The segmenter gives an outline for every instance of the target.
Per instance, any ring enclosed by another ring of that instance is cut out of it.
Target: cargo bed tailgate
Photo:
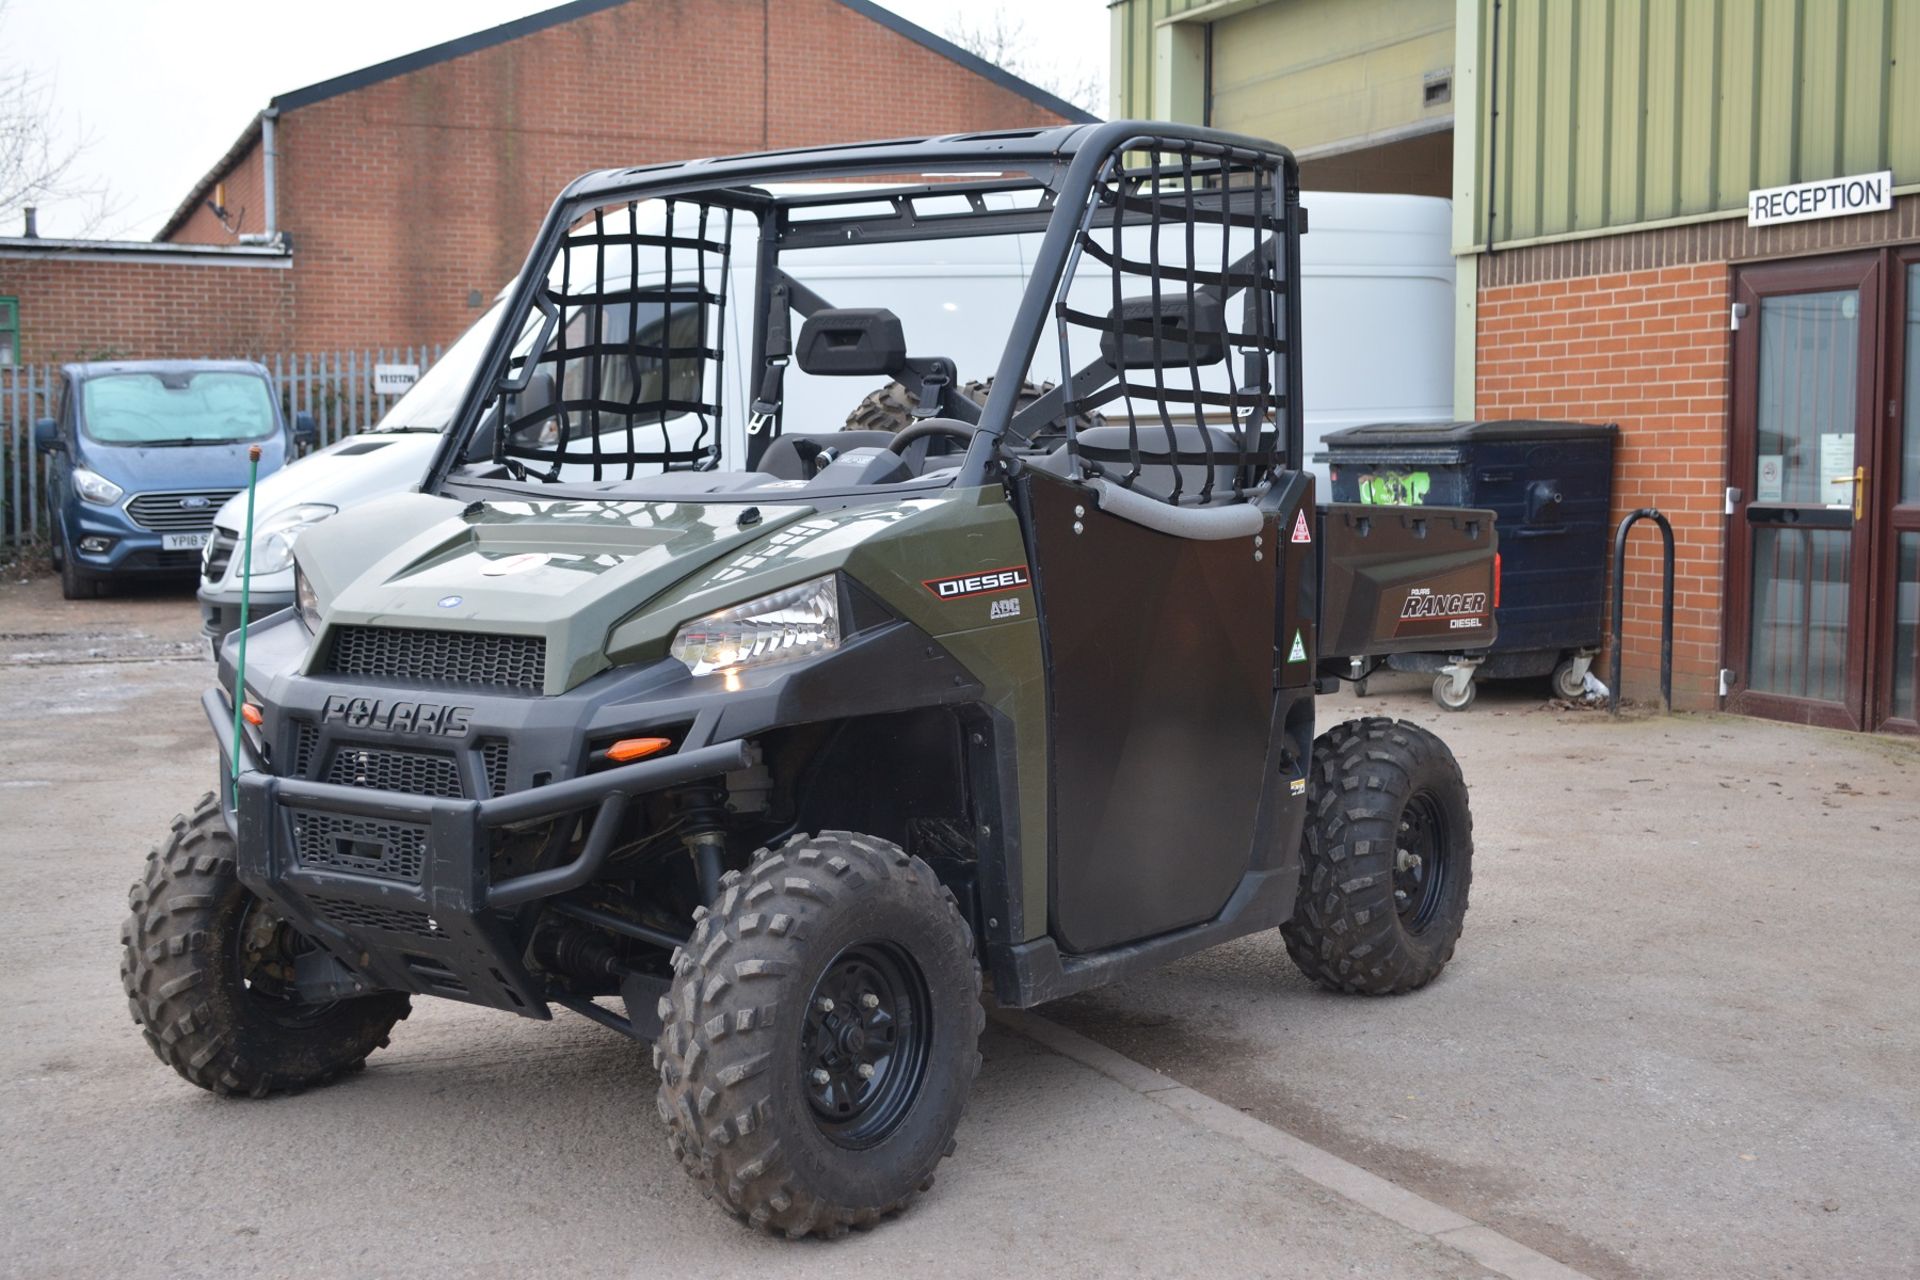
[[[1497,603],[1497,536],[1492,511],[1429,506],[1403,507],[1335,503],[1319,507],[1319,635],[1321,661],[1418,651],[1468,651],[1489,647],[1495,636],[1494,609]]]

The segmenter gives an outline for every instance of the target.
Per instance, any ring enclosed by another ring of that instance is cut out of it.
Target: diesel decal
[[[323,722],[344,724],[352,728],[451,736],[461,736],[468,731],[473,710],[469,707],[339,696],[328,697],[323,709]]]
[[[942,600],[957,600],[979,595],[1020,589],[1031,585],[1027,566],[1022,565],[980,573],[924,580],[923,585]]]

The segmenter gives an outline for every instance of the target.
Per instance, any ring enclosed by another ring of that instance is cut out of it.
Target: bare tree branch
[[[1098,71],[1082,67],[1064,71],[1060,67],[1041,66],[1024,52],[1034,45],[1023,19],[999,4],[986,14],[972,19],[957,15],[944,29],[945,38],[981,58],[1093,114],[1105,115],[1107,108],[1105,79]]]
[[[123,204],[112,199],[105,184],[83,180],[77,166],[92,140],[84,135],[72,141],[60,139],[54,122],[55,86],[48,75],[23,67],[0,67],[0,227],[14,219],[22,208],[51,201],[79,202],[86,208],[79,234],[85,237],[122,210]],[[0,28],[4,28],[8,5],[0,0]]]

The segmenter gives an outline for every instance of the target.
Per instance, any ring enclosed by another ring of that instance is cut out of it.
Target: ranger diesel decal
[[[1401,608],[1394,635],[1419,635],[1480,628],[1486,625],[1489,615],[1487,592],[1438,592],[1426,587],[1411,588]]]
[[[985,594],[1021,589],[1031,585],[1027,565],[1012,567],[971,574],[925,580],[923,584],[941,600],[955,600]]]

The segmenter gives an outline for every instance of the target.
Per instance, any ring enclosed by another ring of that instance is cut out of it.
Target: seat
[[[1212,488],[1208,495],[1208,506],[1234,501],[1234,478],[1240,448],[1232,435],[1218,428],[1176,424],[1171,448],[1165,427],[1156,420],[1142,419],[1136,428],[1123,425],[1092,427],[1076,433],[1079,456],[1116,484],[1124,484],[1133,468],[1129,446],[1129,437],[1137,432],[1140,472],[1129,487],[1148,496],[1164,499],[1172,495],[1177,472],[1182,505],[1196,504],[1208,478],[1207,449],[1210,444],[1213,457]],[[1030,464],[1055,474],[1066,475],[1068,463],[1065,444]]]

